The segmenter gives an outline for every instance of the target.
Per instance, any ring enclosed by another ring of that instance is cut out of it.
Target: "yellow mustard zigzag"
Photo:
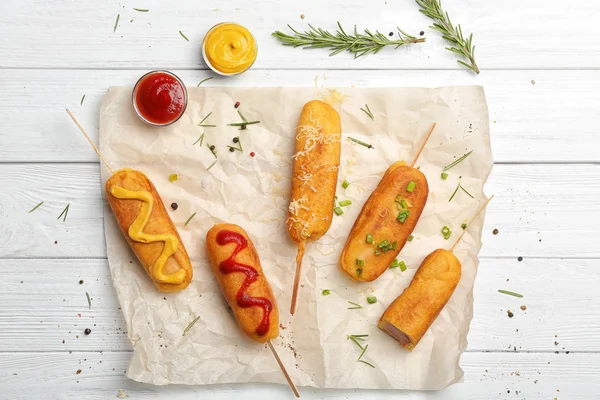
[[[183,282],[186,276],[186,270],[180,269],[174,273],[166,275],[163,271],[167,260],[170,257],[177,251],[179,240],[172,234],[168,233],[155,235],[147,234],[142,231],[147,223],[151,213],[154,199],[152,195],[147,191],[129,191],[119,186],[113,185],[110,190],[111,195],[119,199],[133,199],[142,201],[142,206],[140,212],[128,230],[129,237],[136,242],[145,243],[149,243],[161,241],[165,243],[161,253],[150,270],[150,277],[157,282],[162,282],[172,284],[179,284]]]

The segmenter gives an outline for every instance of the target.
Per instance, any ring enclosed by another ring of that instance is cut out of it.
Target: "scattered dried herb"
[[[216,160],[208,167],[207,166],[207,171],[211,169],[218,161],[218,159],[214,159]]]
[[[189,42],[189,40],[185,34],[180,30],[179,31],[180,35],[187,41]]]
[[[444,167],[443,171],[447,171],[449,170],[463,161],[474,151],[472,150],[470,151],[461,157],[450,164]],[[443,173],[442,175],[442,179],[446,179],[443,177]]]
[[[65,222],[68,215],[68,212],[70,207],[70,203],[68,203],[67,206],[66,206],[58,217],[57,220],[58,220],[62,217],[63,217],[63,221],[61,222]],[[64,214],[64,218],[63,216]]]
[[[204,79],[199,82],[197,86],[198,87],[203,83],[214,78],[215,77],[208,77]]]
[[[193,144],[194,145],[199,142],[200,142],[199,146],[202,146],[205,135],[203,132],[199,137]]]
[[[81,105],[82,105],[86,96],[85,94],[84,94],[81,99],[80,104]]]
[[[37,209],[42,205],[43,205],[44,201],[41,202],[36,205],[30,210],[29,211],[28,213],[31,213]]]
[[[113,30],[113,32],[116,32],[116,28],[117,29],[120,18],[120,14],[118,14],[116,18]]]
[[[139,12],[147,12],[150,10],[146,9],[134,8],[132,9]]]
[[[247,121],[236,123],[232,123],[226,124],[229,126],[237,126],[241,127],[249,125],[257,124],[261,122],[257,120],[258,121]]]
[[[363,360],[362,359],[365,353],[368,348],[368,343],[365,347],[360,343],[363,342],[368,335],[364,334],[362,335],[349,335],[346,337],[350,340],[355,344],[361,349],[361,352],[356,362],[360,362],[370,366],[375,369],[375,366],[370,363]]]
[[[473,199],[475,198],[463,187],[462,187],[461,183],[459,183],[456,188],[452,195],[448,201],[449,202],[453,201],[452,200],[455,196],[459,189],[460,189],[463,191]]]
[[[360,309],[364,308],[360,305],[354,302],[350,301],[347,302],[352,305],[352,307],[348,307],[348,309]]]
[[[195,217],[196,213],[195,211],[186,221],[184,224],[184,226],[188,226],[186,225]]]
[[[347,138],[354,142],[370,149],[375,149],[373,148],[375,147],[370,144],[364,142],[360,140],[356,139],[352,137],[349,137]]]
[[[361,110],[370,117],[370,119],[374,121],[374,116],[371,111],[368,105],[369,104],[365,104],[365,108],[360,108],[360,110]]]
[[[184,330],[182,334],[182,336],[185,336],[188,331],[193,327],[200,318],[199,316],[195,318],[191,321]]]
[[[178,174],[174,173],[175,174],[170,174],[169,177],[169,182],[173,183],[174,182],[178,180],[179,179]]]
[[[521,294],[514,292],[506,290],[498,290],[499,293],[505,294],[516,297],[521,298],[525,297]]]
[[[85,292],[88,304],[88,309],[91,309],[91,298],[88,292]]]
[[[322,295],[325,296],[330,295],[330,293],[331,293],[329,289],[326,289],[322,291]]]

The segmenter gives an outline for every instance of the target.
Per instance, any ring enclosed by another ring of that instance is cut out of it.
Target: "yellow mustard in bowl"
[[[208,65],[216,72],[225,75],[233,75],[241,73],[247,70],[255,62],[257,55],[257,47],[256,42],[252,34],[243,26],[233,23],[222,23],[211,28],[205,37],[203,43],[203,54]]]

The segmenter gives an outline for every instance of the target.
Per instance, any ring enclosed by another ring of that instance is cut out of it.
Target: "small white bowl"
[[[212,71],[219,75],[224,76],[233,76],[238,75],[246,71],[252,67],[258,57],[258,43],[255,36],[251,33],[249,29],[242,25],[234,22],[222,22],[215,25],[208,30],[203,39],[202,46],[202,55],[205,62],[209,67]],[[206,52],[206,39],[211,32],[217,27],[224,24],[230,24],[237,25],[247,30],[253,38],[255,45],[256,56],[251,64],[245,69],[241,71],[233,73],[226,73],[222,72],[213,66],[208,59]]]

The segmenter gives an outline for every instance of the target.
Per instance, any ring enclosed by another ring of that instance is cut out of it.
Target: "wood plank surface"
[[[600,126],[600,113],[591,111],[591,105],[600,103],[600,91],[588,89],[600,86],[600,71],[547,71],[543,70],[489,71],[475,77],[460,71],[361,71],[296,70],[292,71],[251,71],[237,78],[216,78],[203,84],[209,86],[270,86],[381,87],[467,85],[481,85],[485,87],[489,110],[493,153],[496,163],[534,163],[600,162],[600,154],[594,145],[597,135],[595,127]],[[77,131],[63,109],[70,108],[93,138],[97,142],[98,114],[101,100],[109,86],[132,85],[146,70],[109,71],[99,70],[4,70],[0,76],[3,96],[11,101],[0,109],[0,162],[79,162],[97,161],[97,156]],[[211,75],[205,71],[176,71],[189,86],[195,87],[199,81]],[[85,95],[84,103],[80,105],[81,99]]]

